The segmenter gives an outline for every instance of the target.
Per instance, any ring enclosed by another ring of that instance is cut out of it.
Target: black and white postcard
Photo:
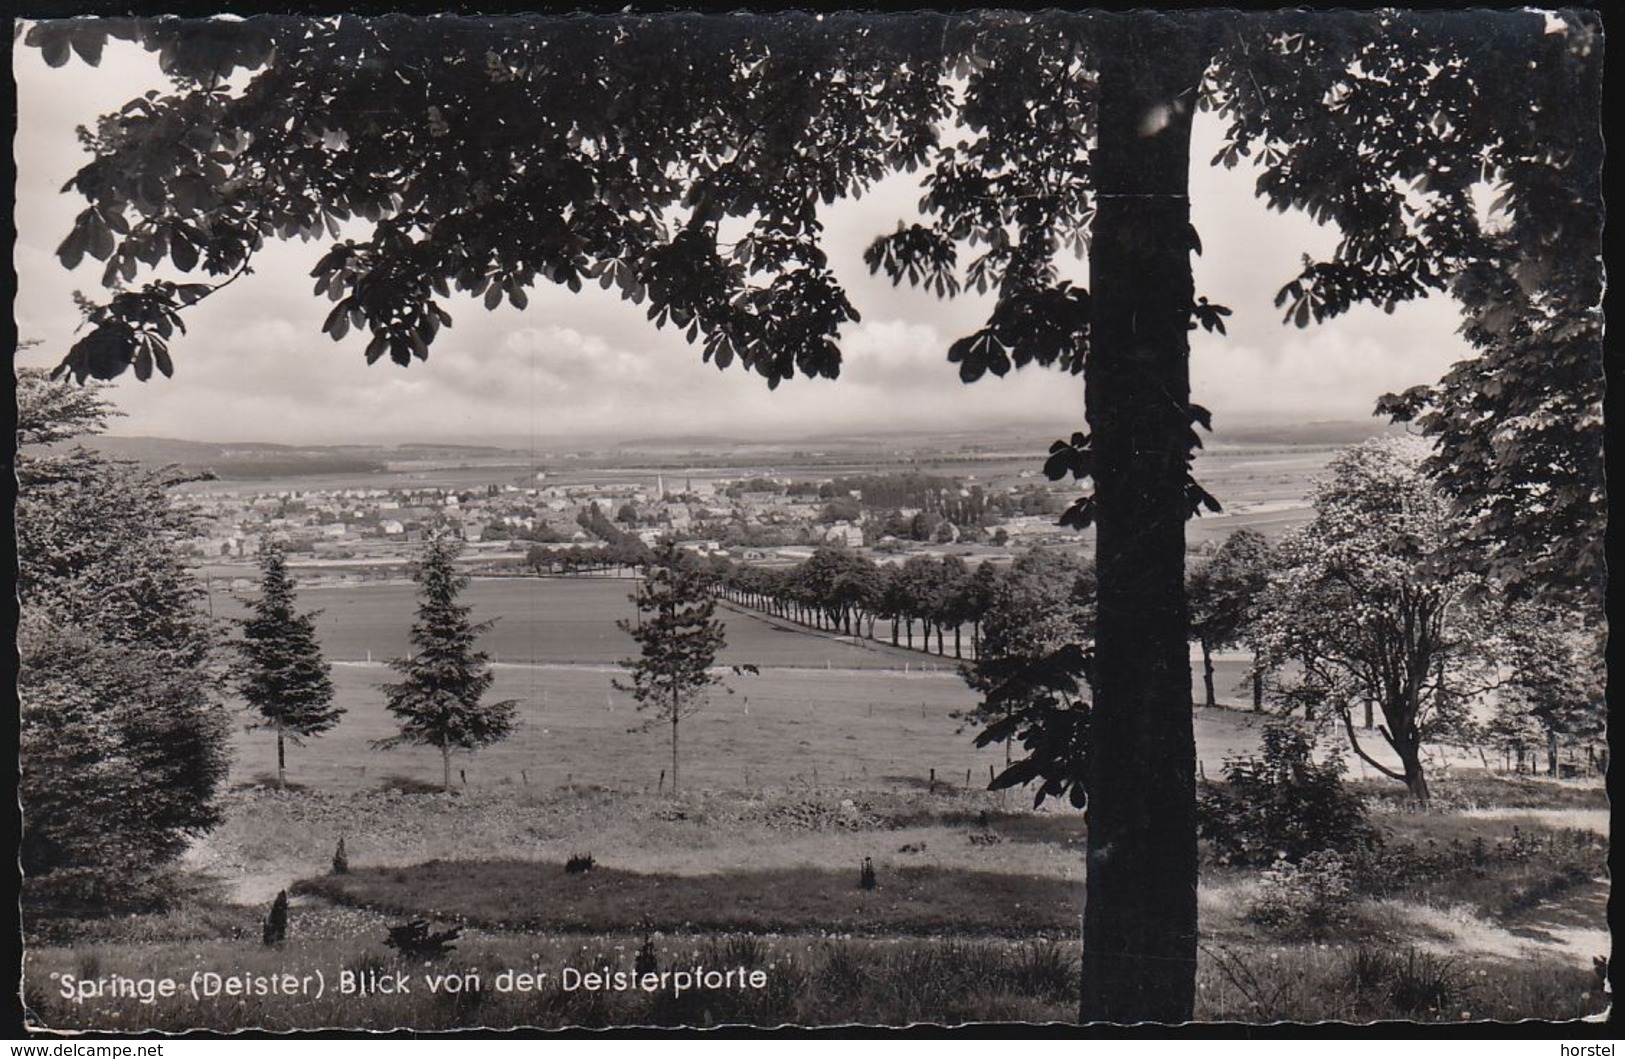
[[[1578,1035],[1610,1011],[1602,372],[1602,17],[1593,10],[643,14],[42,19],[17,25],[16,268],[22,1010],[30,1033],[1244,1023],[1448,1026],[1542,1019]]]

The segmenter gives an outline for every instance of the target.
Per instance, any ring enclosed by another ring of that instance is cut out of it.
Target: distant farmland
[[[636,617],[629,597],[637,582],[629,578],[524,578],[476,579],[463,598],[474,606],[473,620],[497,619],[495,626],[481,638],[480,645],[500,662],[614,664],[636,651],[634,642],[614,623]],[[415,586],[401,582],[302,588],[299,597],[301,609],[321,609],[316,624],[325,655],[333,661],[383,661],[406,654],[416,605]],[[955,669],[955,660],[868,642],[862,644],[787,628],[744,612],[728,610],[720,613],[726,624],[728,645],[720,664],[833,669]],[[218,589],[214,601],[222,614],[233,607]],[[876,631],[888,632],[890,623],[879,623]]]
[[[497,619],[494,627],[481,638],[480,645],[502,663],[614,665],[634,652],[633,640],[614,623],[635,618],[629,597],[636,582],[628,578],[475,578],[463,599],[474,606],[473,620]],[[948,656],[890,647],[888,621],[875,623],[880,642],[814,633],[743,610],[724,607],[718,612],[726,627],[727,646],[718,664],[767,668],[956,673],[960,663],[952,657],[952,633],[947,633]],[[321,609],[316,624],[324,652],[331,661],[384,661],[407,654],[416,601],[415,585],[401,582],[302,588],[298,597],[301,609]],[[1217,663],[1216,685],[1220,702],[1245,702],[1243,663],[1226,658]],[[217,588],[214,601],[221,614],[238,613],[237,604]],[[968,654],[971,629],[966,626],[961,637]],[[1200,692],[1200,673],[1193,673],[1194,687]],[[916,625],[915,643],[922,638]]]

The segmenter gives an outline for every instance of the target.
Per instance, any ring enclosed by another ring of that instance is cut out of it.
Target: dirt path
[[[1605,927],[1609,882],[1598,878],[1586,886],[1566,894],[1561,899],[1544,901],[1508,924],[1500,925],[1481,918],[1465,907],[1444,909],[1397,900],[1382,901],[1381,906],[1397,923],[1408,924],[1420,947],[1454,956],[1489,956],[1509,960],[1536,960],[1565,959],[1580,967],[1590,967],[1595,957],[1608,955],[1612,947],[1611,935]]]

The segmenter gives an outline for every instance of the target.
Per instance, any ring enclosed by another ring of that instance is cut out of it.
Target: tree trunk
[[[452,789],[450,781],[450,769],[449,762],[450,758],[449,743],[441,746],[443,762],[443,792],[450,793]]]
[[[672,764],[672,796],[676,796],[678,789],[678,764],[679,724],[680,719],[674,711],[672,722],[671,744]]]
[[[1215,691],[1214,670],[1211,647],[1206,637],[1200,637],[1203,665],[1203,674],[1205,693],[1205,705],[1208,709],[1217,707]]]
[[[285,789],[285,744],[283,731],[280,725],[276,728],[277,744],[277,785],[279,789]]]
[[[962,658],[961,647],[961,628],[957,623],[954,628],[954,654],[956,659]]]
[[[1555,729],[1548,729],[1547,734],[1547,775],[1554,778],[1559,777],[1558,754],[1559,749],[1558,742],[1558,734]]]
[[[891,620],[891,642],[894,647],[898,645],[899,641],[899,619],[894,615]]]
[[[1258,660],[1255,652],[1254,669],[1252,676],[1252,706],[1253,712],[1263,712],[1263,673],[1257,668]]]
[[[1404,770],[1404,782],[1411,796],[1419,805],[1426,806],[1429,802],[1430,797],[1428,785],[1419,754],[1419,748],[1410,748],[1401,751],[1401,758]]]
[[[1095,216],[1090,253],[1093,320],[1085,377],[1087,414],[1095,457],[1098,594],[1098,696],[1091,712],[1091,752],[1086,756],[1087,860],[1081,1016],[1084,1021],[1182,1023],[1193,1013],[1197,948],[1196,773],[1184,575],[1189,383],[1187,327],[1194,298],[1190,260],[1189,141],[1196,91],[1209,57],[1202,20],[1143,12],[1100,16]]]

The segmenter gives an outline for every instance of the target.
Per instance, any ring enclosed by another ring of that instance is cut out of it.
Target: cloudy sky
[[[187,313],[188,334],[174,341],[175,378],[120,379],[113,398],[126,413],[114,432],[204,440],[303,442],[469,440],[509,436],[715,434],[791,438],[818,433],[994,425],[1082,426],[1082,380],[1035,368],[965,386],[944,356],[948,345],[984,320],[989,304],[971,296],[945,302],[870,276],[860,260],[864,245],[912,213],[919,192],[910,179],[896,178],[861,200],[827,209],[827,251],[864,320],[841,335],[846,362],[839,381],[795,379],[771,393],[760,378],[736,369],[719,373],[675,332],[657,330],[638,309],[592,287],[578,295],[547,285],[533,291],[528,309],[488,312],[471,299],[453,300],[454,328],[441,334],[427,363],[365,365],[361,336],[334,343],[319,330],[330,304],[311,294],[310,270],[324,249],[320,242],[273,244],[255,258],[254,273]],[[1217,126],[1199,114],[1194,146],[1193,213],[1206,253],[1195,260],[1197,293],[1233,308],[1228,337],[1192,335],[1194,398],[1213,410],[1221,438],[1227,421],[1364,419],[1381,393],[1436,379],[1450,363],[1467,355],[1451,303],[1440,298],[1399,308],[1391,317],[1370,309],[1304,331],[1282,324],[1272,296],[1296,272],[1302,253],[1326,251],[1334,237],[1301,217],[1269,213],[1252,194],[1254,173],[1205,167],[1217,147]],[[70,274],[53,256],[82,203],[58,190],[85,161],[74,130],[151,88],[165,89],[154,57],[131,46],[110,44],[100,68],[49,68],[34,49],[16,48],[18,335],[41,344],[19,356],[19,363],[53,366],[71,344],[79,319],[70,295],[77,288],[98,299],[99,264],[89,260]]]

